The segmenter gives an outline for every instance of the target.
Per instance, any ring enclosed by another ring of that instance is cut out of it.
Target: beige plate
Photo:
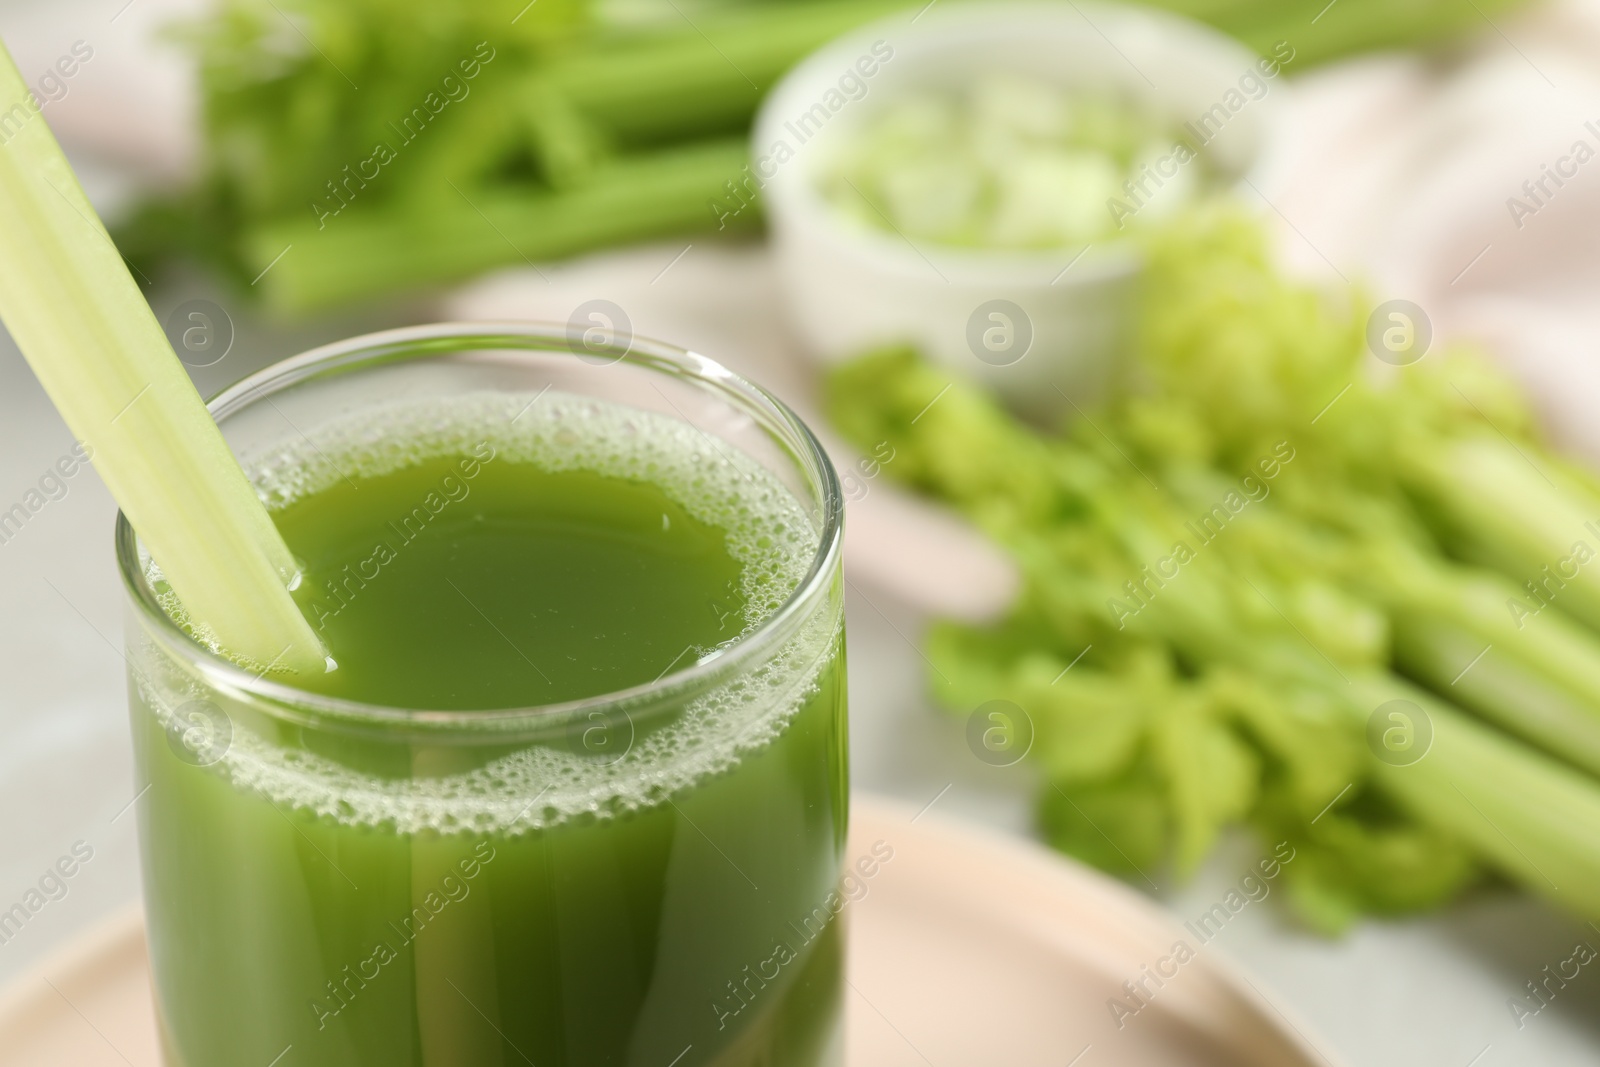
[[[1042,850],[961,825],[872,798],[858,798],[853,811],[849,857],[865,857],[877,841],[893,849],[893,857],[860,883],[846,909],[850,941],[846,1058],[853,1067],[965,1067],[971,1065],[1074,1067],[1211,1067],[1333,1067],[1254,986],[1147,901],[1119,884]],[[13,984],[0,999],[0,1067],[159,1067],[140,914],[131,909]],[[1116,1025],[1106,1001],[1166,956],[1180,937],[1199,951],[1159,988],[1145,1009]]]

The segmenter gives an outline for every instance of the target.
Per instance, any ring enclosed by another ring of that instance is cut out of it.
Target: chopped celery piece
[[[1174,150],[1185,138],[1139,103],[1099,91],[1071,88],[1013,75],[991,75],[950,91],[920,89],[889,100],[852,130],[815,174],[819,189],[838,211],[869,226],[892,229],[909,238],[957,246],[1015,249],[1063,247],[1103,239],[1136,219],[1154,220],[1203,195],[1210,183],[1203,157]],[[1150,169],[1165,156],[1164,171]]]

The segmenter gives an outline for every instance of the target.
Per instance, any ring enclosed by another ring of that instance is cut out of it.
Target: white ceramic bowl
[[[1203,156],[1210,170],[1227,180],[1244,178],[1262,154],[1280,76],[1264,77],[1260,58],[1232,39],[1188,19],[1138,7],[1052,0],[948,1],[865,27],[822,48],[793,69],[767,97],[755,125],[751,185],[760,187],[791,314],[805,347],[823,361],[837,361],[884,344],[909,342],[937,361],[988,383],[1022,412],[1044,418],[1098,398],[1111,380],[1116,354],[1128,336],[1139,267],[1138,252],[1122,233],[1086,247],[1041,251],[957,249],[878,230],[842,216],[817,191],[814,172],[869,116],[900,93],[962,84],[992,71],[1024,75],[1072,87],[1112,88],[1145,103],[1177,129],[1210,114]]]

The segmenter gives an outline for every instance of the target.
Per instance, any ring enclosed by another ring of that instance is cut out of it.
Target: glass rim
[[[641,703],[713,684],[795,636],[818,602],[826,596],[842,552],[844,500],[837,473],[823,446],[803,420],[774,394],[707,357],[678,346],[630,335],[623,344],[611,346],[618,362],[629,362],[651,373],[671,373],[712,393],[752,417],[790,449],[820,508],[819,539],[806,573],[781,605],[719,653],[649,682],[573,700],[514,707],[456,710],[406,708],[324,695],[256,673],[209,649],[184,632],[160,604],[140,563],[140,542],[124,512],[117,510],[114,539],[118,567],[127,596],[166,651],[194,670],[209,688],[262,702],[270,712],[357,725],[403,725],[443,728],[559,720],[589,711]],[[508,320],[434,323],[372,332],[322,345],[271,364],[239,380],[207,400],[207,408],[220,425],[231,414],[304,381],[412,359],[471,349],[505,349],[577,356],[564,323]]]

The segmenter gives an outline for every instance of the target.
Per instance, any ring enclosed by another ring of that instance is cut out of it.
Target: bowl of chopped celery
[[[763,193],[777,259],[796,326],[806,347],[825,362],[844,359],[876,346],[908,342],[948,367],[989,383],[1022,411],[1045,417],[1098,397],[1115,380],[1115,353],[1127,337],[1140,270],[1139,235],[1203,198],[1221,195],[1246,180],[1264,153],[1281,70],[1295,55],[1287,42],[1262,57],[1210,28],[1171,14],[1124,5],[1009,0],[979,3],[968,1],[913,9],[837,40],[795,67],[767,98],[753,133],[750,184]]]

